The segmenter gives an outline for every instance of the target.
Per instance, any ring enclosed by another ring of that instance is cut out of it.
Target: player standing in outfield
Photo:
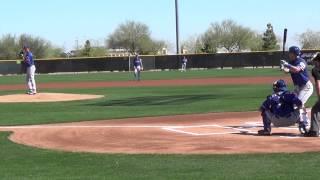
[[[27,87],[28,89],[27,94],[32,95],[36,95],[37,93],[36,83],[35,78],[35,73],[36,69],[34,61],[32,52],[30,51],[29,47],[25,46],[23,48],[23,61],[26,66],[27,69],[26,74],[26,79]]]
[[[271,123],[276,127],[288,127],[294,125],[300,121],[300,114],[299,109],[302,105],[302,103],[299,99],[297,95],[288,91],[286,83],[282,80],[277,80],[273,85],[273,94],[267,97],[267,98],[263,103],[260,109],[263,121],[264,129],[259,131],[258,130],[258,135],[267,136],[271,135]]]
[[[182,67],[181,72],[186,72],[188,59],[184,56],[182,60]]]
[[[312,58],[313,64],[314,62],[314,67],[312,71],[312,76],[313,76],[315,80],[315,84],[316,90],[318,96],[318,100],[316,104],[313,106],[311,114],[312,115],[311,120],[311,126],[310,131],[305,135],[308,137],[319,137],[320,125],[320,53],[318,53]]]
[[[141,71],[143,71],[143,65],[142,60],[139,55],[136,55],[133,62],[134,70],[134,75],[136,80],[139,81],[141,80]]]
[[[298,96],[298,97],[302,102],[302,107],[300,110],[300,120],[299,127],[301,132],[303,133],[307,133],[307,128],[309,125],[309,121],[306,108],[305,105],[313,93],[313,85],[310,80],[307,68],[307,64],[305,60],[300,57],[301,53],[301,51],[298,47],[294,46],[293,46],[289,48],[289,58],[290,62],[289,63],[284,60],[281,61],[282,70],[291,74],[292,79],[295,87],[295,92]]]

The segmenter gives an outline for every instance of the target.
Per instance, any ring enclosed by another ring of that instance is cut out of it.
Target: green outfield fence
[[[189,59],[188,68],[223,68],[266,67],[279,66],[280,59],[287,58],[287,52],[284,58],[283,53],[279,51],[273,51],[271,52],[258,52],[236,53],[203,54],[176,55],[156,56],[142,56],[145,70],[158,70],[171,69],[173,70],[181,68],[181,61],[184,55]],[[37,72],[44,74],[50,73],[77,72],[118,71],[127,71],[132,70],[132,61],[134,57],[108,57],[86,58],[56,59],[42,59],[36,60]],[[4,61],[0,61],[0,74],[4,75],[11,74],[21,74],[25,72],[24,64],[20,64],[15,60]],[[318,50],[308,50],[304,51],[304,58],[309,59]]]

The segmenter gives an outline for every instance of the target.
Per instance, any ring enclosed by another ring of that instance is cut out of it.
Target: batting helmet
[[[274,81],[273,88],[274,92],[276,93],[281,92],[288,91],[286,83],[284,80],[279,80],[275,82]]]
[[[296,55],[296,56],[300,56],[301,55],[301,51],[299,47],[295,46],[293,46],[289,48],[289,53],[292,53]]]

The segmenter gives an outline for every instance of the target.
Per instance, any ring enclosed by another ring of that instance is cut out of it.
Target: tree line
[[[206,31],[198,36],[193,36],[189,38],[182,43],[182,48],[189,53],[206,53],[229,52],[260,51],[279,50],[280,48],[281,37],[277,37],[274,31],[274,27],[269,23],[266,28],[265,32],[260,34],[248,27],[243,26],[232,20],[223,20],[225,21],[212,23]],[[164,48],[168,48],[169,44],[165,41],[156,39],[152,37],[150,28],[144,23],[132,21],[128,21],[121,24],[105,39],[105,46],[93,46],[88,39],[80,49],[76,49],[76,53],[72,56],[81,57],[107,56],[108,49],[120,49],[132,54],[136,53],[148,55],[153,55],[159,53]],[[36,58],[50,58],[65,57],[69,55],[61,48],[53,45],[50,41],[43,38],[25,34],[18,36],[7,34],[0,37],[0,59],[16,59],[18,53],[24,45],[30,46]],[[298,36],[300,44],[303,49],[320,49],[320,31],[307,30],[307,31]]]
[[[274,28],[271,23],[267,24],[265,32],[261,34],[251,29],[251,28],[240,25],[232,20],[225,20],[221,22],[212,23],[208,29],[202,34],[198,36],[191,37],[182,43],[182,48],[186,49],[190,53],[208,53],[227,52],[231,53],[233,52],[256,51],[264,51],[279,50],[281,45],[282,37],[277,37],[274,32]],[[320,31],[307,30],[307,31],[303,33],[298,36],[299,42],[302,49],[320,49]]]
[[[32,49],[34,54],[36,58],[42,58],[59,57],[63,50],[61,48],[53,46],[51,42],[40,37],[35,37],[30,35],[24,34],[17,36],[9,34],[7,34],[2,36],[0,40],[0,59],[10,60],[11,59],[17,59],[18,56],[23,46],[28,46]]]

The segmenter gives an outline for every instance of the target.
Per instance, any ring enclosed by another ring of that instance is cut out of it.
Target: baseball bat
[[[287,37],[288,29],[286,28],[284,29],[283,42],[283,58],[285,58],[286,45],[287,41]]]

